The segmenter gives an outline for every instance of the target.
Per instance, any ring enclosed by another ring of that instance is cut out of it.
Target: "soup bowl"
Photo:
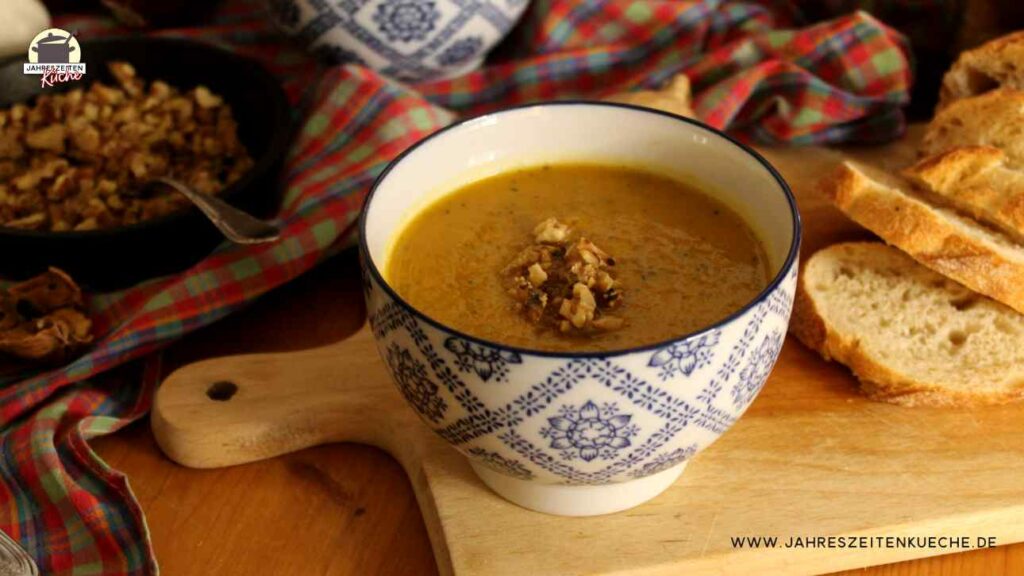
[[[393,161],[374,183],[360,219],[361,255],[368,314],[379,352],[402,396],[432,430],[466,456],[479,478],[499,495],[526,508],[554,514],[583,516],[614,512],[640,504],[670,487],[690,460],[737,421],[761,390],[780,352],[787,329],[795,289],[801,226],[794,198],[780,175],[757,153],[698,121],[644,108],[599,102],[559,102],[518,107],[457,123],[419,142]],[[655,344],[604,352],[551,352],[517,348],[459,332],[422,313],[396,293],[384,277],[389,251],[405,224],[435,200],[470,183],[505,171],[548,163],[581,161],[634,166],[699,183],[702,190],[739,213],[760,239],[770,264],[771,281],[753,300],[714,325]]]

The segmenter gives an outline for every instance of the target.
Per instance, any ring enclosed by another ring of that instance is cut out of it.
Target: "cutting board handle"
[[[240,355],[210,359],[182,367],[168,376],[156,393],[152,413],[152,428],[158,444],[171,459],[190,468],[212,468],[254,461],[329,442],[350,441],[378,446],[394,454],[409,449],[401,431],[421,431],[393,386],[382,386],[389,378],[375,348],[371,331],[366,325],[353,336],[337,343],[305,351]]]

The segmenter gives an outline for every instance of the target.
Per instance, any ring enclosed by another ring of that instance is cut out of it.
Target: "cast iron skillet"
[[[183,39],[130,37],[81,42],[82,60],[87,66],[87,74],[80,81],[41,88],[40,77],[23,75],[24,55],[0,62],[0,108],[31,100],[44,91],[63,91],[99,80],[113,84],[105,63],[118,60],[130,62],[144,80],[161,79],[184,90],[202,84],[223,97],[231,106],[239,128],[239,136],[256,163],[245,176],[222,192],[223,199],[240,208],[264,215],[278,200],[277,176],[292,132],[289,104],[279,82],[257,63],[208,44]],[[57,265],[87,287],[103,289],[122,287],[148,278],[184,269],[199,260],[222,241],[222,237],[194,207],[181,212],[129,226],[104,230],[73,232],[24,231],[0,226],[0,276],[20,279]]]

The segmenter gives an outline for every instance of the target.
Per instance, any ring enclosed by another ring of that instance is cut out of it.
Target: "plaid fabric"
[[[831,16],[861,10],[867,11],[898,29],[916,46],[951,48],[955,42],[955,34],[966,9],[967,0],[903,0],[896,2],[889,0],[794,0],[794,7],[797,18],[811,21],[830,18]]]
[[[385,164],[408,146],[451,121],[456,113],[473,114],[525,101],[570,97],[597,97],[628,88],[657,86],[681,71],[688,74],[696,91],[696,109],[709,123],[744,138],[768,142],[809,143],[882,140],[896,137],[904,127],[899,108],[907,102],[911,73],[901,37],[863,12],[793,31],[793,12],[782,2],[675,2],[652,0],[587,2],[536,0],[494,64],[462,77],[405,87],[356,66],[323,68],[283,41],[268,24],[261,1],[233,0],[225,3],[210,26],[200,29],[163,31],[158,34],[198,37],[260,60],[281,79],[305,122],[288,156],[283,176],[288,187],[278,216],[284,239],[272,245],[241,247],[226,244],[184,274],[149,281],[126,291],[91,296],[89,307],[96,320],[97,341],[91,351],[61,370],[0,376],[0,503],[0,528],[24,545],[46,574],[151,574],[157,571],[143,516],[123,475],[105,466],[89,449],[86,439],[113,431],[146,413],[158,371],[154,363],[134,363],[187,333],[219,319],[304,272],[353,240],[352,225],[366,190]],[[109,20],[93,18],[63,18],[57,23],[85,38],[121,32]]]
[[[827,19],[836,14],[843,14],[860,9],[868,12],[903,34],[911,45],[915,60],[912,105],[904,111],[914,120],[925,121],[931,118],[937,99],[943,75],[963,48],[970,46],[964,44],[965,40],[982,38],[963,34],[964,30],[977,29],[977,22],[972,26],[968,24],[968,0],[794,0],[794,8],[798,19],[810,22]],[[1008,7],[1015,3],[987,2],[974,2],[979,10],[997,10],[998,5]],[[1009,22],[1001,22],[1004,27],[1013,28],[1012,17]]]

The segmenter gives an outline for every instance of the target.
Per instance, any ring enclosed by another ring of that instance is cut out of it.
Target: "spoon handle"
[[[185,196],[205,214],[216,227],[231,241],[240,244],[255,244],[271,242],[278,240],[280,235],[280,230],[274,225],[254,217],[232,206],[215,196],[200,193],[175,180],[160,178],[160,182],[173,188],[178,192]]]

